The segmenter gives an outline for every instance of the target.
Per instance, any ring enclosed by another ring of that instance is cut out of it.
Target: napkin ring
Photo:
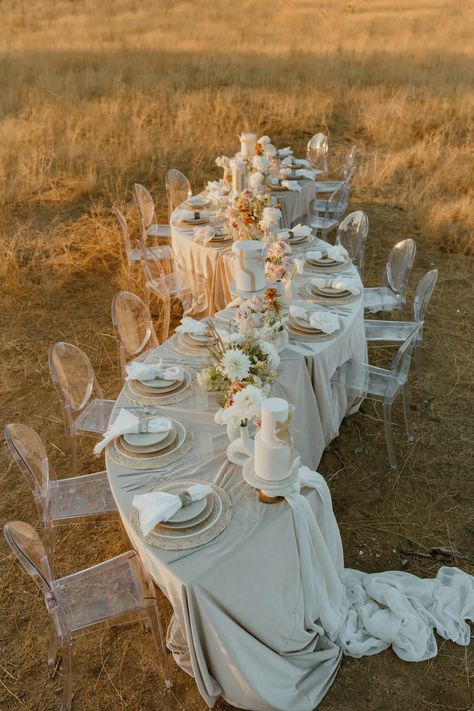
[[[181,505],[183,508],[188,506],[192,503],[192,498],[188,491],[185,491],[178,495],[178,496],[181,502]]]
[[[149,432],[148,425],[148,421],[146,420],[140,420],[138,424],[138,433],[141,434],[147,433]]]
[[[200,219],[200,215],[199,211],[195,211],[194,214],[194,220],[198,220]]]

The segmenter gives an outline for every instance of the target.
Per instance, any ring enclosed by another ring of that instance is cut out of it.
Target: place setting
[[[196,226],[209,224],[210,218],[210,214],[209,210],[193,207],[193,210],[180,208],[176,213],[174,219],[176,226],[190,229]]]
[[[226,223],[221,223],[223,224],[205,225],[193,228],[193,242],[194,242],[202,246],[220,249],[226,248],[230,249],[233,242],[232,236],[228,232]]]
[[[299,224],[289,229],[281,230],[277,233],[278,239],[283,240],[293,247],[303,248],[311,244],[315,239],[312,228],[306,225]]]
[[[124,393],[131,402],[144,405],[153,405],[158,407],[179,402],[188,398],[192,394],[195,381],[195,374],[191,368],[183,365],[176,365],[161,359],[157,363],[133,361],[126,366],[127,378],[124,385]]]
[[[321,272],[321,270],[327,271],[338,270],[344,270],[350,267],[352,263],[348,253],[346,249],[340,245],[326,245],[313,250],[307,251],[305,255],[304,270],[308,271]]]
[[[226,527],[231,519],[232,503],[229,494],[221,487],[212,482],[202,482],[191,479],[183,479],[156,484],[149,493],[135,494],[132,503],[131,520],[132,526],[142,540],[153,546],[169,550],[183,550],[204,546],[218,536]]]
[[[93,451],[97,456],[105,449],[109,458],[115,463],[122,467],[139,471],[148,470],[158,470],[177,461],[190,451],[194,443],[194,432],[191,426],[175,419],[161,416],[156,414],[148,415],[124,407],[120,409],[114,421],[110,424],[101,441],[97,443]]]
[[[307,300],[309,296],[312,301],[326,304],[347,304],[358,300],[361,294],[360,289],[349,281],[342,278],[313,278],[305,282],[300,289],[300,295]]]
[[[315,342],[327,340],[339,335],[343,327],[343,323],[340,315],[326,310],[307,309],[296,305],[290,305],[289,310],[289,314],[286,323],[286,328],[290,337],[295,340],[307,342]]]
[[[208,354],[208,349],[214,342],[214,337],[212,334],[207,320],[199,321],[190,317],[183,317],[180,324],[176,327],[174,336],[171,341],[174,349],[179,353],[199,358],[207,358]]]

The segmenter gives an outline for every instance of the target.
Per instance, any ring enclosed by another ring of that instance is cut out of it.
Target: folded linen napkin
[[[335,261],[342,263],[346,261],[349,255],[346,249],[341,245],[328,245],[327,247],[307,252],[306,255],[307,258],[312,259],[319,260],[326,257]]]
[[[298,180],[290,180],[282,179],[281,181],[281,185],[291,191],[301,192],[301,185],[296,181]]]
[[[342,291],[348,290],[352,295],[359,295],[360,291],[357,287],[350,283],[341,279],[321,279],[313,278],[310,283],[320,288],[328,287]]]
[[[112,441],[123,434],[144,433],[152,433],[169,432],[172,428],[172,423],[168,418],[158,417],[146,420],[141,420],[131,412],[122,408],[117,417],[104,434],[102,439],[94,448],[93,453],[98,454]]]
[[[191,317],[183,317],[181,320],[181,324],[174,330],[178,333],[184,333],[196,335],[206,335],[207,330],[208,326],[207,322],[201,321],[196,320]]]
[[[161,359],[160,362],[155,364],[149,363],[145,363],[137,361],[133,361],[126,365],[127,379],[132,380],[138,379],[144,381],[151,380],[158,378],[165,380],[174,381],[183,379],[183,373],[182,369],[176,366],[168,367],[163,367],[163,362]]]
[[[211,241],[215,236],[215,230],[211,225],[207,225],[200,227],[195,227],[193,230],[194,235],[193,242],[198,242],[204,244],[206,244]]]
[[[313,180],[315,179],[315,173],[313,170],[303,169],[298,169],[294,170],[289,168],[282,168],[280,172],[282,176],[286,177],[299,178],[307,178]]]
[[[279,148],[277,152],[279,157],[286,157],[292,155],[293,152],[291,148],[290,147],[286,147],[281,149],[280,150]]]
[[[178,221],[200,219],[209,219],[209,212],[206,210],[191,210],[179,209],[176,214],[176,220]]]
[[[197,484],[189,487],[183,494],[179,495],[163,492],[153,492],[145,494],[139,494],[134,496],[132,505],[138,509],[140,526],[143,535],[147,536],[150,531],[159,523],[168,521],[172,516],[184,506],[188,505],[194,502],[201,500],[212,492],[211,486],[203,484]]]
[[[310,226],[298,224],[290,229],[283,230],[278,233],[280,239],[291,239],[294,237],[307,237],[312,235],[312,229]]]
[[[281,164],[285,167],[289,167],[294,166],[302,168],[306,167],[307,168],[311,168],[311,164],[308,160],[304,159],[295,158],[294,156],[288,156],[283,159]]]
[[[339,326],[339,319],[337,315],[328,311],[308,311],[303,308],[296,305],[290,305],[290,310],[289,312],[292,317],[301,318],[308,322],[311,327],[316,328],[327,334],[331,334],[338,330]]]

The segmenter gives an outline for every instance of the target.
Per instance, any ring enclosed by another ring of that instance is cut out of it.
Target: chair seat
[[[74,427],[77,432],[93,433],[98,435],[104,433],[106,430],[116,401],[94,398],[88,404],[78,417],[74,421]]]
[[[366,364],[356,363],[349,363],[346,372],[346,390],[351,396],[364,397],[381,401],[388,400],[393,401],[397,394],[402,384],[396,378],[390,370]]]
[[[173,257],[169,246],[158,246],[154,247],[149,247],[146,252],[152,254],[147,254],[147,258],[150,260],[156,259],[165,260],[169,260]],[[130,262],[138,262],[142,259],[139,248],[135,248],[130,250],[129,257]]]
[[[313,229],[320,230],[324,232],[330,231],[338,226],[339,222],[338,220],[334,219],[327,218],[319,216],[312,216],[311,220],[310,225]]]
[[[344,184],[344,180],[338,180],[336,181],[315,181],[315,187],[316,193],[332,193]]]
[[[136,554],[128,552],[87,569],[52,581],[53,590],[70,632],[75,632],[142,609],[154,607],[156,600],[152,598],[146,599],[141,585]]]
[[[146,230],[146,236],[162,237],[171,238],[171,229],[169,224],[151,224]]]
[[[365,310],[374,313],[381,311],[389,311],[395,309],[403,308],[404,305],[399,294],[386,287],[376,287],[372,288],[364,288],[363,301]]]
[[[336,213],[341,214],[346,210],[348,205],[347,201],[340,201],[318,200],[320,199],[313,201],[313,211],[316,213],[322,213],[321,215],[323,218],[327,211],[331,215]]]
[[[398,346],[404,342],[416,326],[416,322],[400,321],[365,320],[364,323],[366,338],[369,346],[384,345],[391,346],[389,345]]]
[[[66,519],[75,519],[86,516],[92,516],[110,512],[117,512],[115,501],[109,486],[106,470],[101,472],[93,473],[57,480],[50,480],[47,491],[47,503],[49,513],[54,522]]]

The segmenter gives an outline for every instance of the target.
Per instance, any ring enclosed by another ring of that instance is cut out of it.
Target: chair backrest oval
[[[155,214],[155,208],[153,199],[150,192],[142,185],[138,183],[134,183],[132,187],[132,191],[135,203],[139,213],[142,228],[142,232],[145,232],[146,230],[153,222]]]
[[[21,521],[12,521],[4,525],[3,529],[5,538],[11,549],[25,569],[32,577],[43,592],[49,603],[52,593],[52,575],[50,563],[44,546],[37,532],[28,524]]]
[[[396,293],[404,297],[408,280],[414,261],[416,253],[416,242],[412,239],[406,239],[399,242],[394,246],[389,254],[386,265],[384,276],[389,287]]]
[[[420,321],[424,321],[426,309],[431,297],[438,278],[438,269],[433,269],[428,272],[420,279],[416,288],[413,306],[414,320],[418,322]]]
[[[124,244],[125,251],[128,259],[130,259],[132,252],[132,248],[130,236],[127,223],[125,218],[122,212],[115,206],[113,206],[112,211],[116,217],[122,232]]]
[[[54,470],[50,464],[44,443],[41,438],[31,427],[18,423],[8,423],[4,430],[6,441],[12,456],[30,485],[36,498],[46,496],[49,479],[56,479]]]
[[[136,295],[127,291],[121,291],[114,296],[112,303],[112,320],[116,333],[117,337],[125,351],[126,356],[131,357],[141,353],[152,338],[154,333],[152,318],[148,306]]]
[[[176,169],[169,169],[166,174],[165,179],[165,185],[168,201],[168,212],[170,216],[176,207],[192,195],[191,185],[185,174]]]
[[[70,410],[79,412],[88,404],[95,387],[95,377],[93,368],[87,355],[76,346],[65,342],[57,342],[51,347],[49,357],[50,372],[59,394],[64,407]]]
[[[316,169],[323,171],[323,173],[327,173],[328,169],[328,164],[327,160],[328,156],[328,139],[326,135],[320,132],[314,135],[308,142],[306,151],[307,159],[314,165]]]
[[[392,361],[391,368],[392,375],[396,378],[399,384],[403,384],[407,381],[409,372],[413,348],[423,324],[420,321],[414,328],[396,352]]]
[[[341,244],[348,251],[349,255],[354,262],[358,263],[364,249],[369,227],[367,215],[361,210],[357,210],[346,216],[339,226],[336,238],[336,243]]]
[[[355,171],[356,167],[357,147],[353,145],[346,156],[344,163],[343,170],[344,177],[346,180],[350,180]]]

